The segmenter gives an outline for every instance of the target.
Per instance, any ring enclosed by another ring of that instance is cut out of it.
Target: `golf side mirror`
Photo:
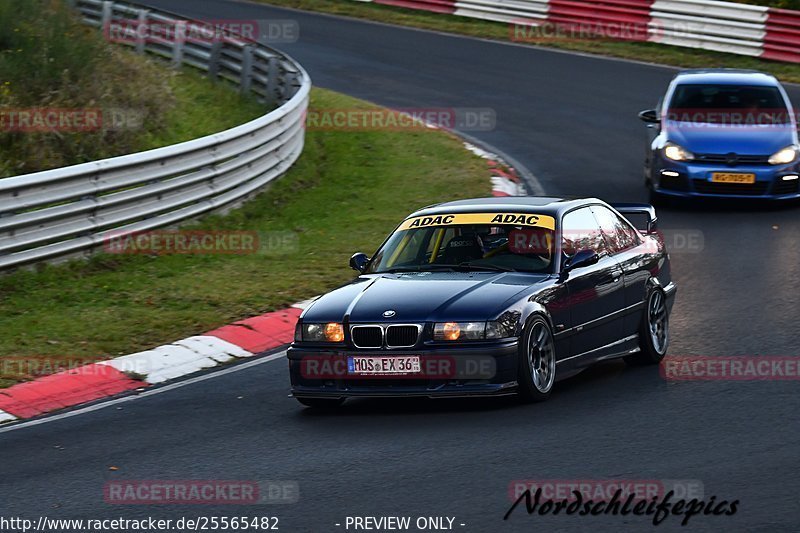
[[[661,123],[657,113],[657,109],[648,109],[640,112],[638,114],[639,119],[647,123],[656,124]]]

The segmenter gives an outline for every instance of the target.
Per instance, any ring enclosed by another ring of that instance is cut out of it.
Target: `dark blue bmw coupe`
[[[651,204],[666,197],[713,197],[756,198],[782,200],[800,198],[800,161],[796,118],[784,89],[773,76],[753,71],[716,69],[683,71],[674,77],[657,108],[640,112],[639,117],[649,125],[645,164],[645,181],[651,192]]]
[[[659,363],[669,343],[669,317],[676,290],[671,279],[669,257],[656,230],[655,210],[647,204],[609,205],[597,199],[567,199],[531,197],[464,199],[425,208],[408,216],[371,257],[359,252],[351,257],[351,266],[361,274],[353,281],[317,299],[301,314],[288,355],[293,396],[306,406],[338,406],[346,397],[518,395],[528,401],[547,399],[556,380],[575,374],[595,362],[620,357],[631,363]],[[647,226],[638,231],[624,215],[641,215]]]

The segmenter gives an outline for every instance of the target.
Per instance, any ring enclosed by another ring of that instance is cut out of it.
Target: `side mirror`
[[[570,258],[566,262],[562,270],[563,273],[567,273],[575,269],[585,267],[596,264],[599,260],[599,256],[594,250],[588,249],[583,249],[578,251]]]
[[[362,273],[366,270],[367,265],[369,261],[369,257],[364,253],[359,252],[352,255],[349,263],[350,267]]]
[[[661,122],[656,109],[649,109],[639,112],[638,115],[639,119],[646,123],[657,124]]]

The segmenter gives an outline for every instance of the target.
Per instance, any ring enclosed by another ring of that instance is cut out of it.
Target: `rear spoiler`
[[[649,234],[655,233],[657,229],[657,218],[655,209],[651,204],[635,203],[614,203],[610,205],[628,219],[632,215],[646,216],[647,220],[646,233]]]

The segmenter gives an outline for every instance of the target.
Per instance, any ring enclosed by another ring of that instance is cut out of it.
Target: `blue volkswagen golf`
[[[645,166],[645,181],[650,190],[652,204],[666,197],[724,197],[780,200],[800,198],[800,159],[796,121],[787,93],[773,76],[753,71],[715,69],[682,71],[674,77],[658,107],[640,112],[638,117],[647,123],[648,139]]]

